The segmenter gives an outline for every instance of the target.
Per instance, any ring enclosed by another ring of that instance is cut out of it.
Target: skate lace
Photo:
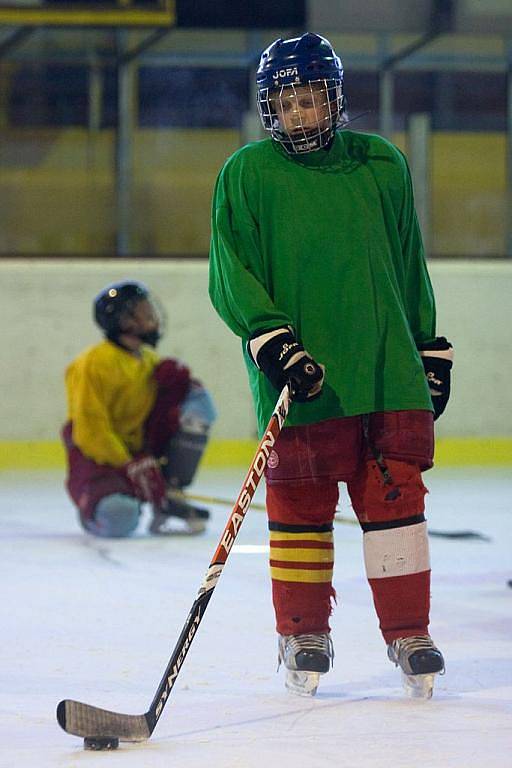
[[[325,633],[321,634],[311,634],[291,635],[286,637],[286,649],[291,651],[295,656],[302,651],[317,651],[326,655],[332,662],[334,658],[334,646],[330,634]],[[278,668],[283,660],[279,652],[278,661]]]
[[[397,656],[405,655],[408,657],[413,653],[420,650],[430,649],[434,649],[436,648],[430,636],[427,635],[423,636],[413,636],[399,639],[393,642]]]
[[[406,664],[407,665],[412,654],[418,651],[431,650],[439,651],[432,639],[429,635],[423,635],[419,636],[413,636],[397,639],[393,641],[390,647],[392,653],[388,653],[390,660],[404,669]],[[445,675],[444,663],[443,668],[438,674]]]

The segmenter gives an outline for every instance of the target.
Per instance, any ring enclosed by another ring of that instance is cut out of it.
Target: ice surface
[[[283,671],[276,675],[277,654],[267,564],[265,515],[251,509],[152,740],[104,754],[83,752],[82,741],[61,731],[54,716],[58,700],[68,697],[121,712],[142,714],[148,707],[219,539],[229,511],[226,507],[212,507],[213,518],[207,534],[197,538],[160,539],[141,536],[127,541],[103,541],[85,536],[79,528],[58,473],[4,473],[0,481],[0,568],[2,596],[2,648],[0,668],[0,768],[86,768],[101,765],[131,767],[310,768],[507,768],[512,762],[512,590],[506,584],[512,577],[512,473],[508,470],[433,470],[424,478],[432,491],[427,499],[429,523],[437,530],[474,530],[487,534],[492,541],[431,539],[433,574],[432,635],[446,656],[446,676],[438,679],[432,701],[410,701],[402,692],[399,672],[387,660],[364,575],[360,532],[356,526],[336,525],[336,587],[340,601],[331,621],[336,652],[334,670],[322,679],[316,699],[306,700],[285,693]],[[195,486],[196,493],[235,498],[244,475],[244,468],[224,473],[204,471]],[[343,494],[343,513],[351,514]]]

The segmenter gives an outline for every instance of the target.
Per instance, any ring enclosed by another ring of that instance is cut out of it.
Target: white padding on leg
[[[426,522],[417,524],[384,530],[366,532],[363,537],[364,554],[367,578],[383,578],[408,575],[429,570],[430,566],[429,547]]]

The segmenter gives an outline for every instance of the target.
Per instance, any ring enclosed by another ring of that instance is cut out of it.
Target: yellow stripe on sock
[[[333,573],[332,569],[321,570],[293,569],[274,567],[271,566],[270,571],[272,580],[290,582],[313,583],[327,583],[331,582]]]
[[[333,539],[333,532],[324,532],[320,533],[306,532],[297,533],[293,532],[270,531],[270,541],[295,541],[298,543],[305,540],[313,541],[326,542],[332,543]]]
[[[287,548],[271,547],[270,552],[270,556],[272,560],[299,562],[325,562],[323,563],[333,562],[333,549],[295,548]]]

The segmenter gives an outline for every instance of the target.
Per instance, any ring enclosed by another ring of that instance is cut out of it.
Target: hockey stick
[[[487,541],[491,541],[490,537],[480,532],[471,530],[449,530],[443,531],[435,529],[428,529],[428,535],[435,538],[443,538],[455,540],[464,539],[469,539]],[[211,504],[225,506],[232,506],[233,501],[229,499],[198,494],[194,494],[186,493],[186,498],[191,501],[196,501],[207,504]],[[337,509],[334,519],[334,523],[359,526],[358,519],[341,515]],[[266,505],[261,503],[253,502],[251,506],[258,511],[266,511]]]
[[[144,741],[150,737],[162,713],[221,574],[257,487],[266,467],[270,453],[280,433],[288,413],[290,402],[290,392],[287,384],[281,392],[264,434],[259,444],[212,559],[154,697],[147,712],[141,715],[120,714],[72,700],[62,700],[57,707],[57,719],[61,727],[68,733],[85,738],[85,748],[100,749],[112,749],[117,747],[119,740],[131,742]]]

